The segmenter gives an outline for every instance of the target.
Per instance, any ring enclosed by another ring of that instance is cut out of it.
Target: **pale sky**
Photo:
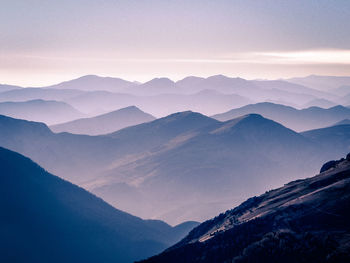
[[[175,1],[167,0],[130,0],[126,1],[110,0],[0,0],[0,83],[16,84],[26,86],[47,85],[88,74],[117,77],[132,80],[144,81],[157,77],[164,76],[176,80],[189,75],[204,76],[219,74],[230,76],[238,76],[249,79],[262,78],[284,78],[314,74],[325,75],[350,75],[350,1],[346,0],[200,0]]]

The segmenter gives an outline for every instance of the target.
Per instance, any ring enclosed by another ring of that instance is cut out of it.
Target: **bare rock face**
[[[337,160],[333,160],[326,163],[321,167],[320,172],[321,173],[326,171],[332,168],[335,168],[337,165],[345,160],[343,157],[342,159],[335,161]]]

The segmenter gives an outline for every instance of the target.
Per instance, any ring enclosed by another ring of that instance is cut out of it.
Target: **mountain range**
[[[3,85],[4,89],[0,89],[0,101],[4,102],[15,101],[25,101],[37,99],[62,101],[69,104],[90,117],[109,112],[122,108],[134,105],[157,117],[162,117],[175,112],[188,110],[197,111],[207,115],[213,115],[235,108],[258,102],[271,102],[299,108],[316,106],[327,108],[340,104],[344,106],[350,105],[350,91],[346,87],[350,86],[349,78],[328,77],[329,88],[323,89],[314,84],[310,86],[301,84],[296,80],[247,80],[240,78],[234,78],[221,75],[217,75],[206,78],[190,76],[176,82],[166,78],[156,78],[144,83],[132,82],[116,78],[88,75],[79,78],[67,81],[54,85],[38,88],[25,88]],[[308,83],[311,77],[298,79]],[[325,77],[313,76],[317,79]]]
[[[0,218],[0,262],[132,262],[150,257],[147,262],[348,262],[350,251],[349,225],[350,155],[337,161],[325,161],[343,156],[350,151],[350,92],[350,77],[314,76],[284,80],[249,80],[218,75],[205,78],[192,76],[176,81],[166,78],[156,78],[144,83],[132,82],[117,78],[90,75],[46,87],[26,87],[0,85],[0,131],[0,208],[3,212]],[[312,177],[316,172],[324,162],[319,175]],[[220,212],[238,206],[217,216]]]
[[[180,225],[173,227],[161,221],[141,219],[114,208],[99,198],[79,187],[50,174],[29,159],[19,154],[0,147],[0,178],[1,182],[0,187],[1,193],[0,206],[2,213],[0,220],[1,239],[0,244],[0,262],[7,262],[131,262],[157,253],[184,237],[198,222],[186,222]]]
[[[260,114],[267,118],[271,119],[284,125],[287,127],[297,131],[302,131],[330,126],[337,122],[350,117],[350,108],[344,107],[339,105],[327,109],[316,107],[311,107],[300,110],[284,105],[265,102],[261,103],[247,105],[240,108],[233,109],[227,112],[212,116],[212,117],[221,121],[224,121],[244,115],[253,113]]]
[[[13,85],[1,84],[0,85],[0,92],[5,92],[11,90],[17,89],[21,89],[21,87]]]
[[[221,122],[198,113],[188,111],[178,113],[156,120],[123,129],[114,133],[98,136],[76,135],[68,133],[55,134],[44,124],[14,119],[4,116],[0,117],[0,145],[30,157],[50,172],[90,190],[116,207],[144,218],[158,218],[174,224],[190,219],[200,221],[209,218],[222,210],[242,201],[250,195],[256,194],[268,188],[277,187],[286,181],[303,177],[311,173],[322,163],[331,157],[345,154],[349,148],[349,141],[347,135],[350,129],[348,125],[337,126],[333,128],[342,127],[342,132],[337,132],[329,136],[322,136],[329,133],[329,128],[299,134],[273,121],[256,114],[251,114],[224,122]]]
[[[269,191],[262,195],[250,198],[237,207],[201,224],[190,232],[182,241],[160,254],[142,262],[147,263],[198,262],[213,262],[217,263],[232,262],[236,263],[255,262],[349,262],[350,256],[350,155],[345,159],[328,162],[323,166],[319,175],[302,180],[293,181],[280,188]]]

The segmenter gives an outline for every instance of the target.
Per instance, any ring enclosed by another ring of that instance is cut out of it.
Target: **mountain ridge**
[[[328,165],[323,172],[316,176],[301,180],[293,181],[280,188],[268,191],[264,194],[250,198],[238,206],[221,214],[214,218],[203,223],[194,229],[182,241],[158,255],[140,262],[156,263],[161,262],[187,262],[233,262],[237,263],[250,262],[300,262],[304,260],[312,262],[345,262],[349,260],[350,250],[349,200],[350,178],[350,153],[347,157]]]
[[[67,132],[76,134],[99,135],[106,134],[131,126],[155,120],[153,116],[144,112],[138,108],[134,106],[130,106],[125,108],[120,109],[100,115],[88,118],[77,119],[69,122],[54,125],[49,127],[55,132]]]
[[[83,114],[70,105],[64,102],[50,100],[50,101],[40,99],[31,100],[22,102],[0,102],[0,114],[22,119],[32,120],[33,121],[44,122],[48,124],[53,124],[59,122],[75,119],[84,116]]]
[[[289,106],[266,102],[251,104],[222,113],[211,116],[213,118],[223,121],[237,117],[245,114],[254,113],[260,114],[267,118],[271,119],[284,125],[287,127],[297,131],[302,131],[326,127],[346,118],[350,115],[350,109],[340,105],[335,106],[325,109],[314,106],[304,109],[299,110]]]

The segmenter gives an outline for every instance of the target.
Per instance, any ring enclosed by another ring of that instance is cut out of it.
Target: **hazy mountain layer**
[[[0,145],[29,156],[49,171],[87,188],[118,208],[146,218],[160,218],[175,224],[189,219],[200,221],[206,219],[254,194],[260,193],[270,188],[280,186],[283,182],[309,175],[331,156],[340,156],[349,150],[349,141],[346,134],[350,127],[345,127],[345,133],[336,132],[330,136],[321,136],[319,141],[316,137],[297,133],[275,122],[254,114],[223,122],[192,112],[182,112],[146,123],[126,128],[112,134],[101,136],[74,135],[68,133],[54,134],[45,125],[3,117],[0,120]],[[318,132],[328,134],[327,128]]]
[[[0,93],[0,102],[6,102],[10,101],[15,102],[20,102],[32,100],[51,100],[62,101],[79,95],[85,93],[84,91],[68,89],[55,89],[35,88],[23,88],[19,89],[15,89]]]
[[[162,94],[151,96],[141,96],[124,93],[115,93],[104,91],[98,91],[85,93],[75,97],[65,100],[67,102],[83,112],[101,111],[106,112],[116,109],[134,105],[155,116],[160,117],[176,112],[189,110],[198,111],[207,114],[212,114],[231,109],[233,106],[238,107],[254,102],[252,100],[235,94],[224,94],[211,90],[204,90],[194,94]]]
[[[75,119],[80,118],[84,115],[71,106],[63,102],[54,101],[34,100],[29,101],[21,102],[0,102],[0,114],[6,115],[11,117],[29,120],[40,122],[44,122],[47,124],[53,124],[67,121]]]
[[[134,106],[131,106],[126,108],[121,109],[101,115],[95,117],[78,119],[73,121],[56,125],[50,126],[50,129],[55,132],[67,132],[77,134],[97,135],[110,133],[126,127],[135,125],[151,121],[155,119],[152,115],[146,113]]]
[[[280,123],[287,127],[297,131],[302,131],[330,126],[337,122],[350,117],[350,109],[342,106],[337,106],[326,109],[316,107],[312,107],[300,110],[290,107],[278,104],[270,103],[262,103],[252,104],[231,110],[221,114],[214,115],[213,118],[223,121],[229,120],[246,114],[256,113]]]
[[[16,89],[21,89],[21,87],[12,85],[0,84],[0,92],[3,92]]]
[[[158,255],[142,262],[154,263],[159,262],[169,263],[176,262],[213,262],[217,263],[232,262],[236,263],[255,262],[349,262],[350,256],[350,156],[347,161],[343,159],[338,162],[327,163],[321,170],[326,170],[319,175],[303,180],[293,181],[280,188],[266,192],[261,196],[250,198],[239,206],[203,223],[191,231],[187,237],[177,244]]]
[[[206,114],[211,115],[256,102],[262,102],[266,101],[283,104],[299,108],[305,105],[314,106],[328,106],[333,103],[347,105],[348,100],[343,98],[335,90],[329,91],[323,91],[316,88],[281,80],[247,80],[240,78],[232,78],[221,75],[212,76],[207,78],[193,77],[187,77],[176,82],[166,78],[156,78],[144,83],[137,83],[114,78],[89,75],[47,87],[19,89],[0,93],[0,101],[21,101],[39,99],[65,101],[81,111],[91,116],[112,111],[116,109],[134,105],[157,117],[161,117],[175,112],[189,110],[196,111]]]
[[[106,77],[102,77],[94,75],[87,75],[73,80],[67,81],[54,85],[53,85],[46,88],[63,89],[72,89],[86,91],[95,91],[99,90],[100,91],[105,90],[103,91],[119,92],[126,88],[130,88],[137,85],[136,83],[128,81],[118,78]]]
[[[305,77],[288,79],[287,81],[301,85],[307,86],[307,87],[319,90],[330,92],[332,92],[337,95],[338,94],[336,89],[342,86],[350,85],[350,77],[344,76],[345,77],[333,76],[325,76],[312,75]]]

